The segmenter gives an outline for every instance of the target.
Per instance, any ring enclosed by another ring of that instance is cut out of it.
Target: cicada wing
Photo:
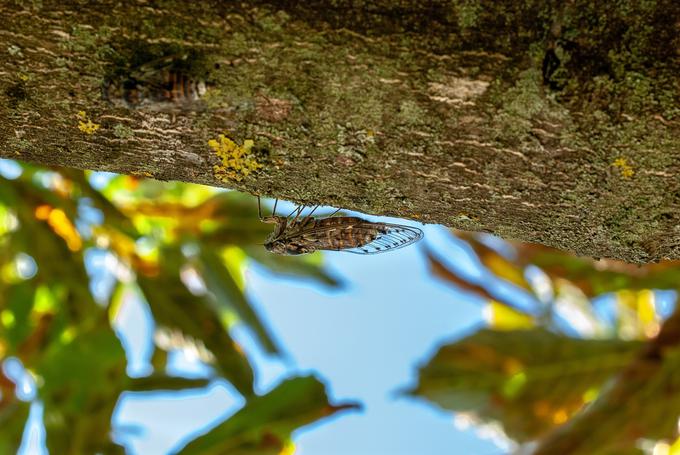
[[[399,249],[415,243],[422,239],[424,236],[423,230],[415,227],[388,223],[374,223],[381,226],[383,232],[373,240],[365,244],[341,251],[364,255],[371,254],[378,254]]]

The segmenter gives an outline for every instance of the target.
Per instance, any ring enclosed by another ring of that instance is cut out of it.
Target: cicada
[[[276,216],[277,199],[271,216],[262,217],[260,198],[258,196],[258,211],[261,222],[275,224],[275,229],[263,245],[269,252],[285,255],[297,255],[309,253],[319,250],[341,251],[359,254],[375,254],[395,250],[412,244],[423,238],[423,231],[415,227],[391,223],[373,222],[352,216],[334,216],[340,209],[325,217],[315,218],[311,215],[320,207],[315,205],[306,215],[302,216],[304,206],[298,207],[287,216]]]
[[[102,97],[115,105],[132,109],[145,109],[155,111],[165,111],[177,109],[194,110],[200,107],[197,103],[206,92],[207,88],[204,80],[189,75],[184,61],[186,57],[171,56],[149,62],[107,79],[102,86]]]

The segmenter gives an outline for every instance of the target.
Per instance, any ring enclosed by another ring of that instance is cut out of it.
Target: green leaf
[[[112,413],[120,394],[127,386],[126,365],[126,357],[118,339],[108,325],[106,320],[102,319],[101,325],[76,334],[72,340],[57,339],[49,345],[36,367],[36,374],[43,379],[43,384],[39,389],[39,396],[45,406],[45,426],[47,433],[47,443],[50,453],[113,453],[114,446],[110,440],[110,422]]]
[[[197,378],[190,378],[171,376],[156,373],[145,377],[131,379],[127,389],[131,391],[145,391],[168,390],[181,390],[206,387],[210,383],[211,379]]]
[[[30,320],[30,314],[33,306],[36,288],[35,283],[29,281],[25,281],[9,287],[3,290],[0,283],[0,309],[1,313],[0,338],[7,340],[9,353],[15,354],[21,343],[28,338],[34,328],[34,324]],[[6,322],[4,315],[11,315]],[[12,323],[7,324],[11,319]]]
[[[528,244],[514,243],[519,255],[519,259],[524,265],[532,264],[539,267],[553,279],[559,278],[568,280],[581,289],[587,296],[591,297],[604,293],[622,290],[653,289],[676,289],[680,278],[680,261],[665,261],[642,265],[632,264],[610,259],[596,259],[577,256],[572,253],[557,250],[537,244]]]
[[[277,353],[278,351],[268,332],[246,298],[242,290],[220,257],[207,249],[202,248],[199,258],[200,272],[208,289],[214,297],[208,300],[219,311],[232,311],[254,332],[262,346],[270,353]]]
[[[472,412],[483,420],[500,421],[509,436],[520,442],[532,440],[564,421],[594,397],[605,381],[628,364],[643,344],[634,341],[577,339],[555,334],[542,329],[522,331],[502,331],[482,330],[458,342],[442,347],[432,360],[421,370],[419,384],[413,393],[424,397],[447,409]]]
[[[245,250],[249,257],[275,273],[290,276],[308,278],[327,286],[338,287],[342,285],[341,281],[326,272],[321,265],[312,256],[298,257],[283,256],[271,253],[267,251],[260,245],[246,247]]]
[[[588,407],[538,442],[533,453],[537,455],[546,455],[558,453],[581,454],[611,454],[640,453],[639,444],[641,440],[660,441],[672,441],[678,438],[678,411],[680,407],[680,308],[664,323],[658,337],[647,342],[645,348],[617,375],[613,378],[599,396]]]
[[[301,426],[308,424],[342,409],[356,408],[356,404],[337,407],[329,406],[323,384],[313,377],[300,377],[285,381],[266,395],[249,399],[244,407],[229,419],[206,434],[189,443],[180,453],[184,455],[259,454],[278,454],[289,439],[291,432]]]
[[[202,342],[215,357],[216,368],[243,394],[247,397],[253,393],[253,373],[245,357],[229,335],[222,319],[210,306],[206,305],[204,299],[191,293],[180,280],[179,273],[183,259],[178,249],[167,248],[163,251],[161,273],[154,278],[138,275],[137,282],[144,295],[159,326],[180,331],[183,335]]]

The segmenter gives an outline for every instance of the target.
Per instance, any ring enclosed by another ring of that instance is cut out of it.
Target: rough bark
[[[373,213],[395,215],[470,230],[485,230],[510,238],[542,243],[581,254],[644,262],[680,257],[680,3],[674,0],[641,2],[539,1],[363,1],[229,3],[164,1],[154,2],[61,2],[45,1],[0,3],[0,156],[52,165],[111,171],[222,186],[311,204],[324,203]],[[101,84],[147,61],[181,55],[189,77],[206,79],[210,88],[200,103],[188,109],[128,109],[102,100]],[[221,166],[208,142],[224,132],[238,144],[254,140],[253,155],[262,168],[248,176]]]

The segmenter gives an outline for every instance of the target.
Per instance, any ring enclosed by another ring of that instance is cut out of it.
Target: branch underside
[[[4,63],[0,71],[0,156],[45,164],[116,172],[220,186],[312,204],[324,204],[442,224],[460,229],[489,231],[508,238],[541,243],[585,255],[641,262],[680,258],[680,62],[680,7],[675,1],[594,6],[587,2],[554,3],[536,2],[400,2],[384,0],[365,5],[348,2],[279,2],[217,5],[211,2],[99,3],[85,7],[70,3],[0,4],[0,54]],[[102,88],[109,81],[139,82],[144,67],[161,73],[163,61],[172,61],[184,81],[205,81],[207,91],[197,103],[170,101],[138,106],[102,99]],[[222,133],[234,142],[226,161],[213,144]],[[250,152],[250,171],[238,160]]]

